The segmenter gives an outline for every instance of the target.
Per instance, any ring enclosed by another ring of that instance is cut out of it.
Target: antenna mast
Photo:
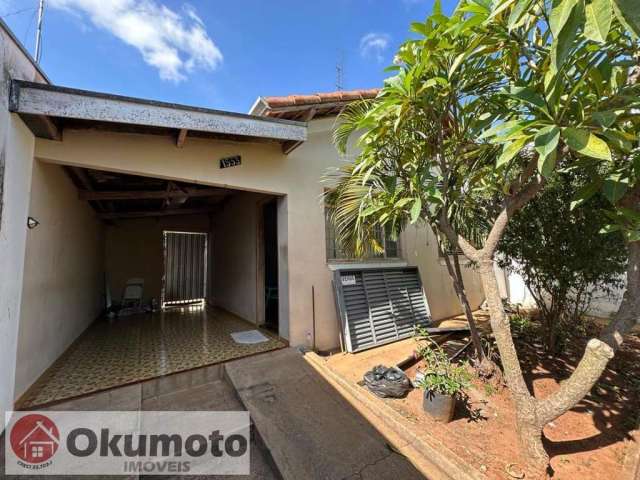
[[[336,64],[336,89],[341,92],[344,88],[344,52],[340,51],[338,55],[338,60]]]
[[[39,0],[38,14],[36,34],[35,53],[35,63],[39,64],[42,51],[42,25],[44,13],[45,0]]]

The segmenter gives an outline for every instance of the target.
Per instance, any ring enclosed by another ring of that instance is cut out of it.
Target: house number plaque
[[[220,159],[220,168],[222,169],[231,167],[235,167],[241,165],[241,156],[236,156],[227,157]]]

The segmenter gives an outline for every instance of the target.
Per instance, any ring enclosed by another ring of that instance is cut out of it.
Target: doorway
[[[262,211],[263,229],[264,274],[264,286],[265,290],[264,295],[264,326],[274,332],[278,333],[279,329],[279,302],[278,279],[278,252],[277,199],[273,199],[263,205]]]
[[[162,293],[162,307],[183,305],[204,304],[206,295],[207,263],[207,234],[198,232],[187,232],[163,231],[164,259],[164,271]]]

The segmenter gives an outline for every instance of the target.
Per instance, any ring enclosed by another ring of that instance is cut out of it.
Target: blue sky
[[[397,46],[410,35],[409,26],[412,21],[423,20],[432,7],[433,0],[193,0],[187,2],[178,0],[47,0],[44,25],[42,67],[55,84],[99,91],[242,112],[246,112],[257,96],[335,91],[337,62],[342,58],[344,67],[344,89],[379,87],[385,76],[384,67],[390,64]],[[0,15],[32,53],[34,45],[37,0],[0,0]],[[451,9],[453,0],[444,0],[445,8]]]

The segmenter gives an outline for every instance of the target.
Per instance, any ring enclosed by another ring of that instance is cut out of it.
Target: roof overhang
[[[187,136],[193,136],[224,139],[235,141],[267,141],[280,143],[284,153],[288,153],[307,139],[307,123],[202,108],[80,90],[50,85],[14,80],[11,85],[9,110],[18,114],[37,137],[60,140],[64,129],[96,128],[121,132],[175,135],[177,147],[181,147]]]
[[[379,88],[319,93],[307,95],[272,96],[268,97],[259,97],[254,103],[249,112],[250,114],[264,117],[307,122],[317,118],[336,116],[350,103],[375,98],[379,93]]]

